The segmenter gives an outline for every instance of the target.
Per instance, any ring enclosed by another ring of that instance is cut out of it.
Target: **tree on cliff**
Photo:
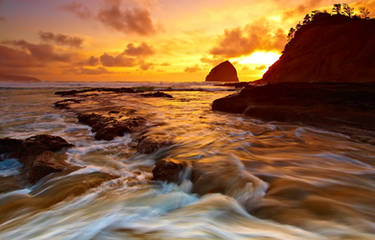
[[[349,4],[344,3],[342,6],[344,14],[348,16],[348,17],[352,17],[354,14],[354,8],[350,7]]]
[[[362,18],[367,20],[370,19],[369,14],[370,16],[370,12],[367,8],[363,7],[360,7],[359,10],[360,10],[361,16]]]
[[[341,8],[342,10],[342,8],[341,4],[337,3],[335,4],[334,4],[332,9],[332,13],[334,13],[338,15],[341,15],[342,13]]]

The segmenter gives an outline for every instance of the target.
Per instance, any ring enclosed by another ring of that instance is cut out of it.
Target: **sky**
[[[312,10],[330,10],[335,0],[308,0],[304,1],[286,0],[145,0],[0,0],[0,75],[18,75],[35,77],[47,81],[203,81],[212,67],[225,60],[231,61],[237,69],[240,81],[251,81],[259,79],[271,64],[278,59],[286,43],[287,31]],[[375,0],[361,1],[345,1],[355,7],[363,6],[369,8],[373,17],[375,10]]]

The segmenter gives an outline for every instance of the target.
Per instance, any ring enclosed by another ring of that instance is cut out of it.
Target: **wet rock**
[[[5,154],[7,157],[18,158],[22,161],[26,156],[35,156],[45,151],[49,151],[56,152],[61,150],[65,148],[69,148],[73,146],[73,145],[69,143],[61,137],[48,135],[35,135],[37,136],[30,137],[24,140],[14,139],[8,138],[0,139],[0,154]]]
[[[65,162],[65,155],[61,154],[60,155],[50,151],[44,151],[36,157],[31,166],[29,172],[29,176],[28,178],[31,183],[35,183],[36,182],[45,176],[49,175],[51,173],[57,172],[61,172],[65,170],[67,170],[72,167],[72,166]]]
[[[24,140],[12,139],[8,138],[0,139],[0,154],[4,156],[4,158],[17,158],[23,165],[23,169],[22,174],[32,183],[34,183],[43,177],[51,173],[64,171],[69,169],[72,170],[77,169],[76,167],[68,164],[65,161],[66,156],[64,152],[57,153],[65,149],[74,146],[58,136],[44,135],[35,135],[37,136],[30,137]]]
[[[249,82],[240,82],[236,83],[225,83],[218,86],[224,86],[231,87],[240,88],[247,87],[249,84]]]
[[[56,152],[61,150],[65,148],[69,148],[74,146],[75,145],[69,143],[64,139],[58,136],[44,135],[37,135],[28,138],[24,140],[23,144],[24,144],[26,154],[31,155],[29,154],[35,155],[39,154],[45,151],[49,151]]]
[[[59,91],[55,92],[56,95],[65,96],[72,96],[83,93],[92,92],[104,92],[123,93],[131,93],[140,92],[142,91],[137,91],[131,88],[88,88],[90,89],[75,90],[63,91]],[[93,95],[91,94],[90,94],[91,96]]]
[[[61,100],[54,103],[54,107],[60,109],[70,109],[69,105],[75,103],[79,103],[83,100],[73,99],[63,99],[65,100]]]
[[[206,81],[228,82],[236,82],[240,81],[238,79],[237,72],[233,65],[228,61],[225,61],[214,67],[207,76]]]
[[[0,161],[6,158],[19,158],[19,157],[24,151],[23,140],[7,138],[2,138],[4,139],[0,139]]]
[[[166,147],[168,147],[174,144],[173,141],[166,136],[160,135],[150,135],[148,136],[143,136],[138,140],[137,151],[137,152],[145,154],[149,154],[154,152],[161,148]]]
[[[160,97],[169,98],[173,98],[173,96],[169,94],[163,93],[165,92],[156,91],[158,92],[152,93],[141,94],[141,96],[146,97]]]
[[[122,136],[126,133],[131,133],[139,131],[145,127],[146,120],[141,117],[134,117],[123,120],[118,120],[113,117],[108,117],[93,113],[89,114],[83,114],[79,113],[78,118],[79,122],[87,125],[91,127],[93,132],[95,133],[95,139],[100,140],[113,140],[115,137]]]
[[[206,162],[193,162],[189,164],[185,162],[179,162],[171,160],[162,160],[157,162],[152,172],[153,174],[153,180],[164,181],[179,184],[184,180],[189,180],[193,183],[192,192],[202,195],[213,193],[221,193],[234,198],[248,210],[252,209],[257,206],[257,205],[264,196],[268,188],[268,184],[255,176],[249,173],[240,162],[223,159],[219,159]]]
[[[187,166],[185,163],[170,161],[164,160],[160,160],[162,161],[157,162],[155,166],[152,171],[153,175],[153,180],[160,181],[165,181],[179,184],[181,182],[183,173]]]
[[[260,119],[270,121],[282,121],[299,122],[325,128],[341,131],[341,126],[349,126],[372,130],[375,130],[375,83],[325,83],[281,83],[263,86],[250,86],[244,89],[239,93],[215,100],[212,105],[212,109],[226,112],[241,113]]]
[[[110,114],[119,114],[120,112],[121,111],[113,110],[108,112]]]

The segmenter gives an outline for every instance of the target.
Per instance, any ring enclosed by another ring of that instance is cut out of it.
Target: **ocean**
[[[375,239],[375,146],[355,140],[345,134],[296,123],[266,122],[243,115],[211,111],[211,103],[216,99],[235,93],[234,89],[206,83],[123,83],[0,83],[0,138],[10,138],[23,139],[40,134],[59,136],[76,146],[67,150],[67,162],[79,166],[78,170],[65,174],[57,174],[43,178],[34,184],[27,184],[12,189],[14,178],[22,172],[22,165],[17,159],[7,158],[0,162],[0,239],[81,239],[107,240],[122,239],[341,239]],[[130,133],[110,140],[96,140],[90,127],[78,122],[76,112],[108,114],[115,109],[117,114],[134,112],[146,119],[147,135],[169,140],[172,144],[147,154],[138,152],[134,146],[138,136]],[[72,104],[70,109],[55,109],[54,102],[67,98],[53,94],[57,91],[95,87],[134,87],[151,88],[155,89],[167,89],[174,98],[146,98],[137,93],[100,92],[90,95],[74,96],[82,102]],[[178,184],[152,180],[152,170],[157,162],[163,160],[189,162],[201,168],[203,178],[194,184],[186,177]],[[199,188],[204,194],[192,190]],[[103,176],[114,176],[108,179]]]

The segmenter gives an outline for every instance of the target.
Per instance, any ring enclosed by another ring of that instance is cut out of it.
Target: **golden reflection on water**
[[[42,228],[50,227],[63,236],[68,236],[73,230],[79,233],[89,226],[94,229],[96,220],[99,231],[90,236],[94,239],[126,238],[131,239],[182,239],[181,232],[185,231],[187,238],[203,237],[222,238],[291,239],[313,239],[336,238],[371,239],[375,231],[375,191],[374,146],[354,141],[346,136],[301,125],[261,122],[241,115],[212,112],[210,106],[213,100],[229,94],[225,92],[172,91],[173,99],[145,98],[127,94],[103,93],[99,96],[85,97],[84,103],[71,105],[74,109],[85,112],[107,113],[112,109],[120,110],[119,115],[133,109],[140,115],[146,118],[150,128],[147,133],[174,140],[176,146],[161,154],[139,155],[130,145],[129,135],[109,143],[94,141],[87,127],[77,124],[73,113],[51,108],[53,102],[59,99],[48,91],[19,91],[5,96],[3,91],[0,96],[10,102],[8,106],[0,105],[2,118],[0,136],[18,136],[22,138],[37,133],[57,133],[79,146],[70,153],[70,160],[83,166],[90,166],[99,172],[52,179],[29,193],[2,197],[0,201],[1,222],[0,231],[15,237],[24,225]],[[196,192],[220,192],[225,194],[207,195],[200,199],[197,195],[185,193],[168,185],[149,185],[153,163],[160,158],[191,162],[205,173],[196,186]],[[261,194],[248,197],[246,201],[241,201],[243,193],[252,193],[261,186],[261,179],[269,185],[265,197]],[[108,175],[103,172],[121,176],[120,180],[109,181]],[[22,215],[29,217],[4,224],[11,219]],[[69,211],[75,204],[79,206],[75,211]],[[91,200],[84,201],[90,194],[94,194]],[[71,226],[72,222],[77,222],[77,227]],[[34,231],[35,236],[43,233]],[[35,219],[35,225],[29,222]],[[82,199],[81,203],[73,203]],[[29,105],[25,106],[26,98]]]

